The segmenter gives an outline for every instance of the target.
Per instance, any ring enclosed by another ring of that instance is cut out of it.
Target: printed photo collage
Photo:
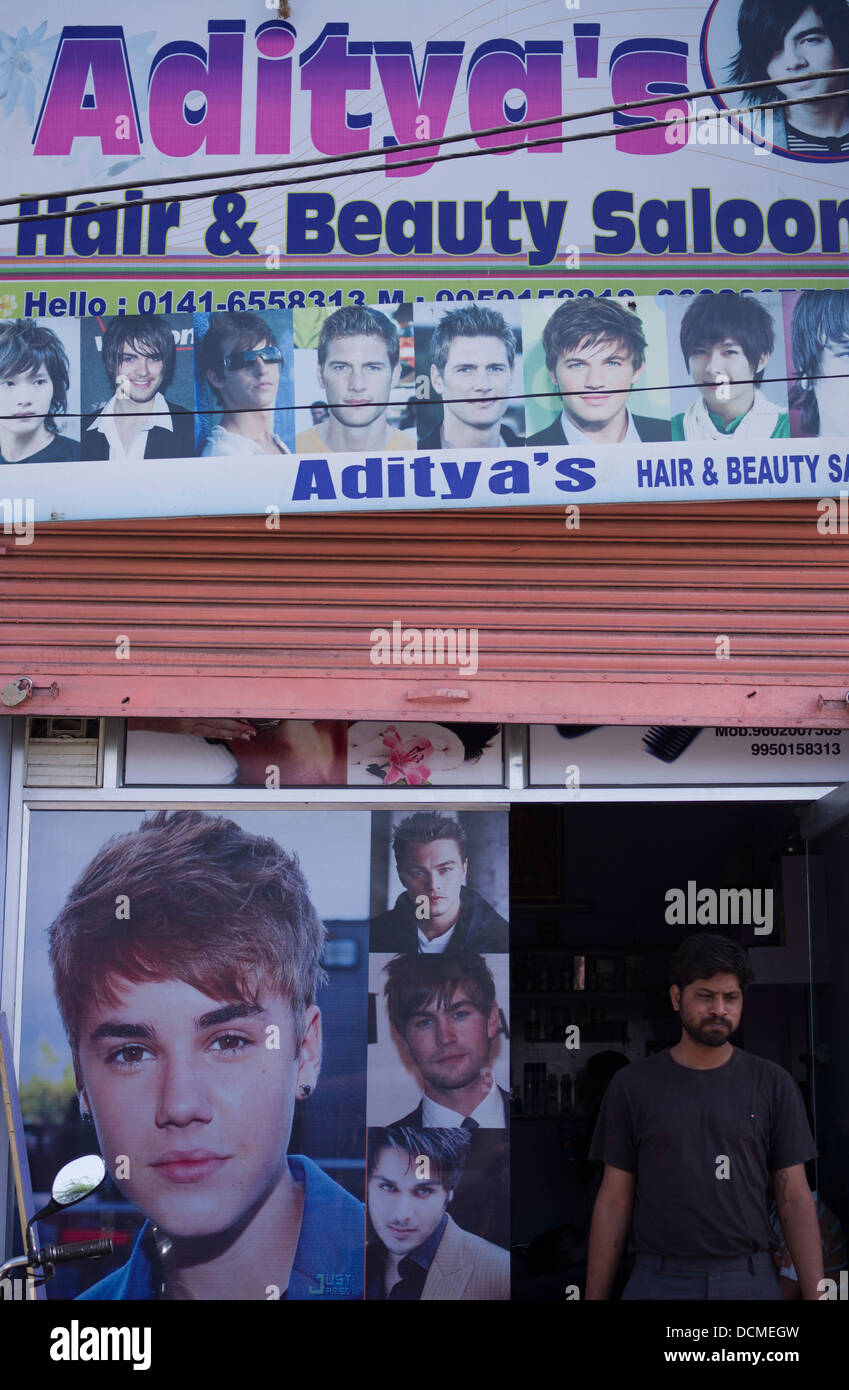
[[[648,441],[837,436],[849,433],[849,396],[843,384],[849,352],[849,289],[754,293],[727,291],[629,298],[595,297],[588,291],[557,299],[452,302],[220,313],[0,321],[0,463],[60,462],[297,454],[527,447]]]
[[[510,1296],[509,1115],[509,899],[507,811],[432,809],[417,811],[234,809],[230,811],[38,811],[33,816],[30,853],[49,856],[54,872],[29,878],[23,988],[20,1078],[23,1096],[40,1096],[26,1139],[33,1189],[41,1191],[67,1156],[99,1148],[110,1177],[84,1219],[114,1240],[109,1260],[64,1266],[50,1286],[50,1298],[136,1299],[181,1297],[178,1268],[226,1229],[242,1235],[218,1249],[215,1265],[240,1273],[240,1299],[507,1300]],[[287,1203],[304,1201],[298,1245],[287,1269],[275,1234]],[[81,1239],[71,1213],[55,1219],[44,1239]],[[233,1297],[209,1286],[203,1297]]]

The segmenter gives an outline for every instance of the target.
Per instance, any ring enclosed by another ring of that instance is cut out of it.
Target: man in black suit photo
[[[503,1029],[493,976],[482,956],[468,950],[436,955],[402,955],[387,962],[385,992],[390,1022],[422,1077],[423,1097],[413,1111],[395,1123],[416,1128],[506,1129],[509,1121],[509,1094],[495,1083],[492,1067],[498,1036]]]
[[[192,413],[167,400],[165,394],[173,380],[176,364],[176,348],[173,331],[166,316],[120,316],[112,318],[102,336],[101,361],[113,395],[93,413],[83,417],[81,433],[82,457],[88,460],[107,459],[121,461],[157,458],[182,458],[194,456],[194,426]]]
[[[561,394],[562,410],[553,422],[527,439],[527,445],[582,445],[671,440],[670,421],[633,414],[629,407],[629,391],[643,372],[647,345],[640,317],[617,301],[599,298],[570,300],[558,306],[546,323],[542,338],[550,380]]]
[[[513,403],[513,376],[518,347],[517,336],[501,312],[475,304],[467,308],[451,310],[441,318],[433,334],[430,346],[431,361],[430,380],[435,392],[442,398],[442,422],[419,431],[419,447],[428,450],[467,448],[473,449],[517,447],[525,441],[504,422],[504,415]],[[433,412],[424,406],[419,406],[419,423],[430,418]]]
[[[483,896],[467,886],[468,865],[465,830],[459,821],[438,810],[411,814],[396,827],[392,840],[398,875],[405,888],[391,909],[373,918],[370,924],[370,952],[418,952],[422,954],[440,954],[461,949],[483,952],[507,952],[509,933],[508,924]]]

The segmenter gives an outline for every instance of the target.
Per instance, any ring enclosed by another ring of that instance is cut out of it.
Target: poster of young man
[[[849,159],[849,104],[845,79],[838,70],[849,65],[849,6],[845,0],[727,0],[715,0],[707,15],[702,41],[702,63],[709,85],[739,82],[743,84],[772,81],[772,87],[750,87],[714,100],[719,107],[763,104],[772,99],[791,103],[776,109],[739,118],[743,129],[751,132],[774,153],[805,162],[831,162]],[[804,81],[807,73],[823,73]]]
[[[787,373],[789,378],[790,428],[792,437],[844,437],[849,434],[849,392],[846,387],[849,370],[849,289],[814,290],[782,295],[787,356]]]
[[[373,1300],[404,1301],[503,1301],[510,1298],[510,1257],[508,1251],[457,1224],[454,1201],[467,1173],[474,1137],[458,1127],[423,1129],[397,1125],[369,1130],[368,1163],[368,1200],[369,1238],[366,1248],[366,1298]]]
[[[776,294],[748,295],[736,292],[723,293],[662,300],[667,316],[671,381],[679,388],[690,379],[693,388],[672,390],[675,411],[672,421],[673,440],[772,439],[790,436],[784,363],[784,333],[780,297]]]
[[[552,308],[549,304],[529,303],[522,307],[526,349],[525,374],[528,445],[579,445],[591,449],[600,444],[669,440],[668,371],[662,319],[655,300],[646,296],[628,303],[595,297],[568,299]]]
[[[195,316],[196,351],[197,453],[202,457],[276,457],[290,453],[293,445],[293,375],[291,314],[284,309],[260,314],[253,312],[199,314]]]
[[[212,812],[46,812],[33,814],[30,851],[54,873],[29,879],[22,1013],[21,1095],[30,1132],[49,1131],[53,1163],[78,1153],[81,1128],[105,1159],[112,1185],[88,1209],[88,1221],[133,1233],[117,1245],[111,1268],[75,1265],[70,1280],[50,1285],[54,1296],[112,1300],[334,1300],[362,1298],[364,1219],[366,970],[369,823],[363,812],[238,811],[231,817]],[[333,842],[336,875],[325,873],[327,843]]]
[[[80,326],[77,320],[64,321],[16,319],[0,323],[0,464],[31,464],[79,460],[79,438],[80,364]]]
[[[504,301],[496,308],[480,305],[454,307],[439,303],[414,305],[417,377],[420,386],[424,383],[423,398],[417,407],[418,444],[421,449],[471,449],[516,447],[524,443],[524,403],[521,397],[522,365],[521,306]]]
[[[194,455],[193,323],[191,314],[153,315],[116,316],[81,320],[83,367],[83,415],[81,433],[82,457],[87,460],[134,461],[145,459],[188,458]]]

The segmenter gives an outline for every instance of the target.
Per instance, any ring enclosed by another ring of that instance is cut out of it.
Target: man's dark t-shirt
[[[666,1051],[627,1066],[615,1075],[605,1095],[588,1157],[637,1175],[632,1228],[636,1252],[681,1257],[731,1257],[768,1251],[776,1245],[768,1218],[769,1178],[776,1170],[805,1162],[817,1155],[797,1084],[782,1067],[734,1048],[732,1058],[722,1067],[702,1070],[683,1067]]]

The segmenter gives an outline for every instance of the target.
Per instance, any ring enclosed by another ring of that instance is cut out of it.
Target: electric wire
[[[612,114],[620,114],[660,104],[662,99],[689,101],[743,90],[752,91],[764,88],[775,88],[775,80],[769,78],[752,82],[679,93],[665,93],[625,103],[616,103],[577,113],[568,113],[503,124],[466,132],[387,146],[387,155],[409,152],[466,141]],[[366,149],[335,155],[321,155],[310,158],[194,174],[173,175],[141,180],[148,187],[241,177],[248,171],[252,174],[282,172],[373,158],[374,150]],[[137,179],[127,182],[93,185],[45,193],[23,193],[10,198],[0,198],[0,207],[10,206],[20,202],[131,190],[139,186]],[[781,79],[783,85],[805,82],[825,77],[849,76],[849,67],[824,70]],[[747,106],[733,111],[729,108],[717,108],[716,117],[772,109],[773,103],[759,106]],[[822,100],[822,95],[798,99],[794,104]],[[700,119],[684,114],[681,120]],[[492,150],[467,152],[474,155]]]
[[[264,180],[227,185],[184,194],[177,193],[116,203],[105,203],[0,219],[0,227],[66,220],[81,216],[93,218],[108,212],[173,203],[183,203],[232,194],[326,182],[359,174],[384,173],[462,159],[467,159],[555,145],[559,146],[615,136],[631,135],[705,120],[697,114],[691,115],[683,111],[672,118],[642,122],[632,125],[524,141],[521,145],[510,144],[444,154],[435,154],[410,160],[387,162],[345,169],[335,172],[302,175],[295,178]],[[824,101],[822,95],[771,101],[767,104],[722,109],[710,114],[711,119],[750,115],[757,112]],[[585,119],[594,113],[578,113],[571,116],[544,118],[540,124],[552,124],[562,120]],[[33,196],[37,201],[75,195],[42,193]],[[849,96],[848,88],[828,94],[829,101]],[[625,112],[630,104],[622,104],[603,111]],[[658,98],[653,98],[635,105],[659,105]],[[686,101],[700,94],[682,93],[680,100]],[[829,74],[849,75],[849,69],[839,69]],[[522,127],[518,124],[509,128],[515,132]],[[335,162],[338,157],[332,156],[327,162]],[[21,202],[20,197],[5,202]]]
[[[469,396],[457,397],[415,398],[415,408],[436,408],[445,404],[459,404],[483,400],[490,402],[515,401],[593,395],[626,395],[667,390],[699,389],[697,384],[691,380],[686,382],[635,386],[619,389],[589,390],[587,386],[572,390],[530,391],[481,397]],[[267,406],[227,408],[223,406],[191,409],[180,407],[180,414],[199,416],[282,413],[309,410],[316,404],[324,405],[330,414],[332,408],[329,403],[316,399],[308,403],[278,404]],[[712,383],[701,383],[710,387],[797,383],[801,378],[797,376],[761,376],[757,378],[725,379]],[[28,419],[44,419],[69,420],[104,414],[104,409],[95,407],[87,411],[34,413],[26,415]],[[344,402],[344,409],[384,407],[410,407],[414,403],[409,398],[381,401]],[[843,373],[805,374],[804,381],[849,379],[849,372]],[[146,418],[170,416],[171,411],[138,412]],[[20,413],[0,415],[0,421],[21,418]],[[108,418],[115,418],[117,412],[111,412]]]

